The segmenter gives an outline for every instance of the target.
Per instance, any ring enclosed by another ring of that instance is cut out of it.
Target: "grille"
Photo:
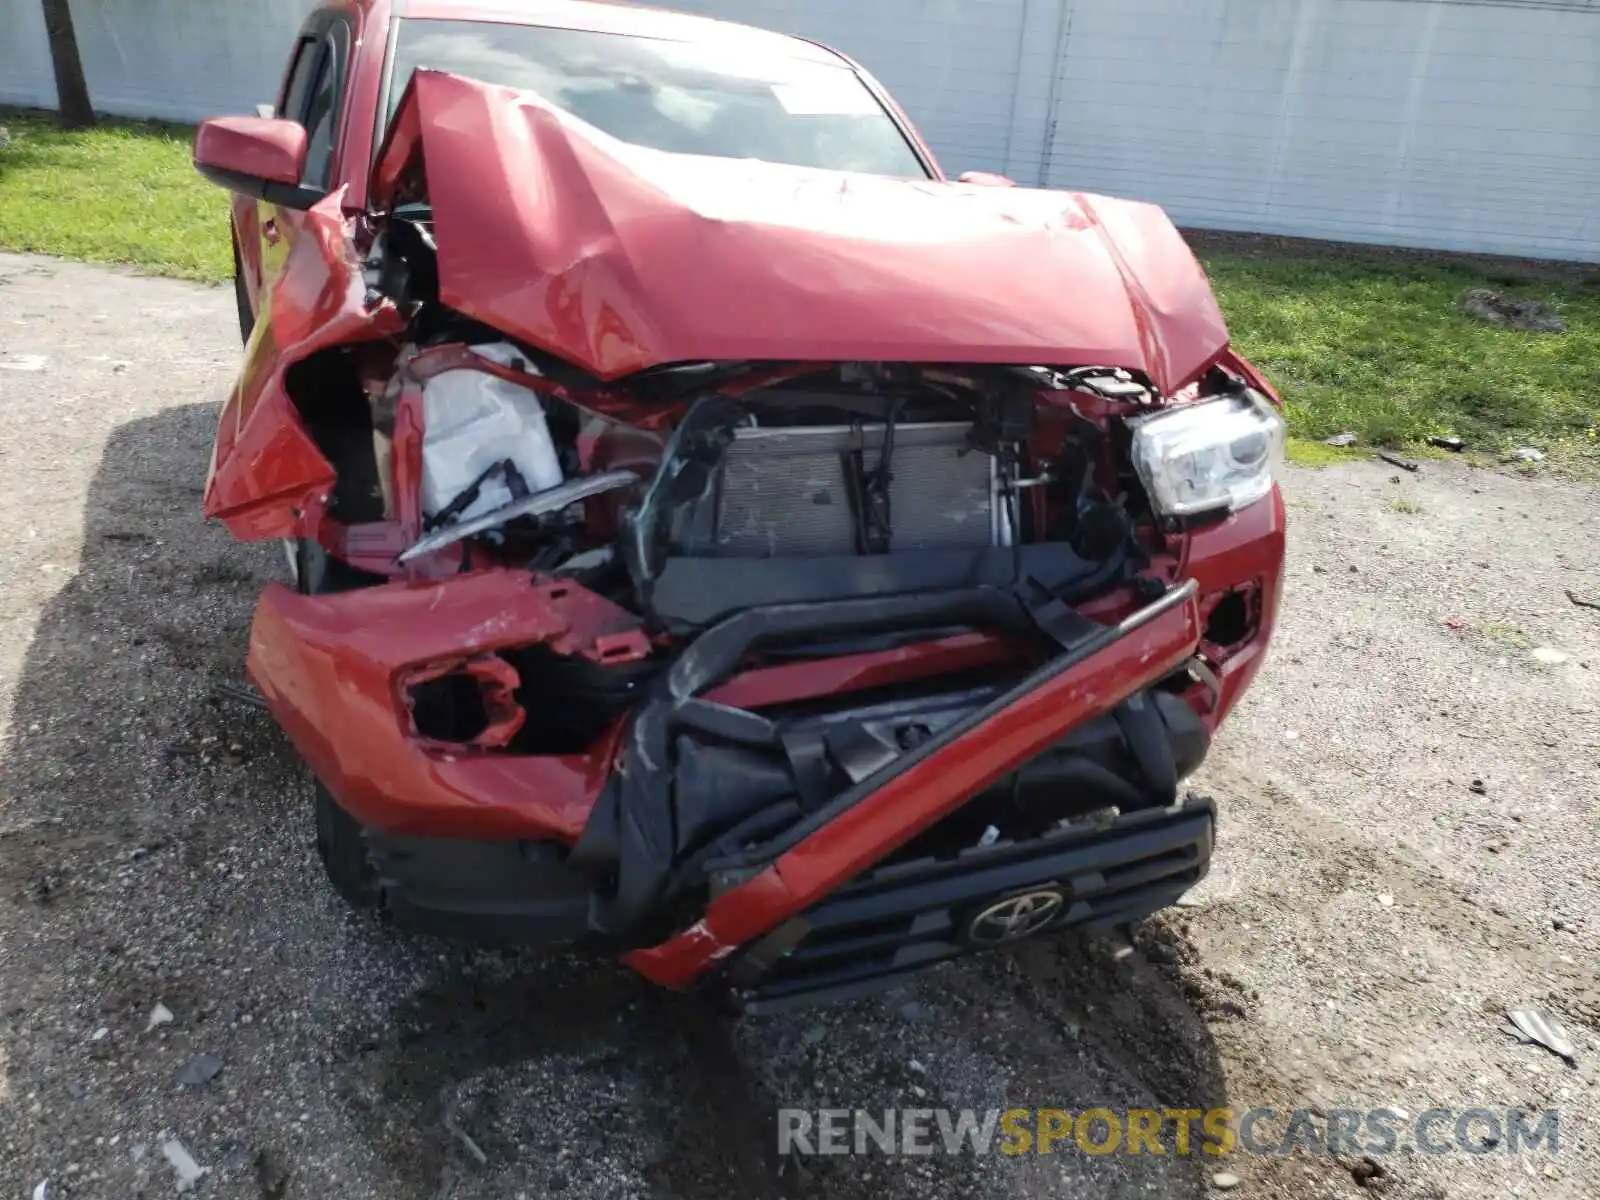
[[[1053,928],[1103,929],[1142,918],[1170,904],[1207,874],[1216,810],[1208,798],[1192,796],[1178,807],[1128,814],[1106,827],[1069,826],[1041,839],[965,851],[956,858],[915,860],[880,866],[749,948],[731,967],[728,980],[745,1011],[757,1013],[867,994],[900,982],[932,964],[970,951],[962,932],[973,911],[1001,896],[1046,883],[1059,888],[1069,900]]]
[[[699,553],[725,557],[824,556],[856,553],[855,525],[843,456],[860,445],[866,470],[876,468],[884,440],[884,425],[840,426],[737,430],[724,458],[715,509],[713,537]],[[959,422],[897,426],[890,491],[891,552],[977,548],[996,543],[997,534],[993,459],[967,445],[970,426]]]

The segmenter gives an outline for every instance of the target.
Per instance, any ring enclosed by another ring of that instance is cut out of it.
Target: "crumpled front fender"
[[[404,320],[390,300],[368,305],[366,289],[340,206],[342,189],[305,213],[285,264],[268,292],[246,352],[246,360],[220,416],[204,498],[205,516],[222,520],[234,537],[244,540],[294,537],[302,532],[302,516],[318,505],[335,481],[335,471],[308,434],[286,386],[286,372],[293,365],[326,348],[389,336],[404,329]]]

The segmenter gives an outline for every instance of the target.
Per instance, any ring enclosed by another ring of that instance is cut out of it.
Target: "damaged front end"
[[[357,866],[390,909],[413,925],[499,939],[611,945],[648,977],[677,988],[713,977],[759,1008],[856,993],[952,955],[1056,927],[1120,925],[1170,904],[1206,872],[1215,812],[1179,789],[1259,666],[1277,609],[1284,518],[1270,472],[1282,431],[1264,383],[1216,337],[1160,339],[1110,365],[1080,357],[1112,337],[1016,362],[1000,344],[950,360],[703,355],[692,330],[612,374],[603,342],[624,328],[574,282],[601,272],[594,263],[543,289],[548,327],[498,316],[443,247],[469,201],[428,188],[412,94],[380,167],[390,191],[384,211],[296,248],[276,289],[234,419],[239,442],[263,412],[298,456],[274,473],[232,454],[215,463],[207,507],[240,534],[291,540],[297,585],[268,589],[251,632],[250,675],[360,841]],[[1153,311],[1189,284],[1136,284],[1126,255],[1103,249],[1119,217],[1072,227],[1126,276],[1130,326],[1154,337]],[[314,280],[340,338],[293,325]],[[579,319],[593,352],[555,335]],[[422,89],[478,85],[420,74]],[[435,179],[451,147],[429,146]]]

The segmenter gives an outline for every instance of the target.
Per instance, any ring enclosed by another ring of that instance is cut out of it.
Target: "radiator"
[[[884,425],[868,425],[738,429],[724,456],[710,499],[711,511],[698,514],[684,548],[693,555],[727,557],[814,557],[857,553],[856,526],[843,457],[859,444],[867,471],[877,467],[884,440]],[[993,458],[968,446],[969,425],[962,422],[896,426],[890,490],[890,552],[975,548],[996,544],[1001,538]]]

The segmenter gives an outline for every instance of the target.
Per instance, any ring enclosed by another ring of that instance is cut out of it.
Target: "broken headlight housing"
[[[1131,452],[1134,466],[1158,515],[1173,518],[1223,510],[1233,511],[1263,497],[1271,490],[1275,465],[1281,457],[1284,440],[1284,422],[1268,401],[1257,393],[1248,391],[1191,404],[1128,422],[1133,433]]]

